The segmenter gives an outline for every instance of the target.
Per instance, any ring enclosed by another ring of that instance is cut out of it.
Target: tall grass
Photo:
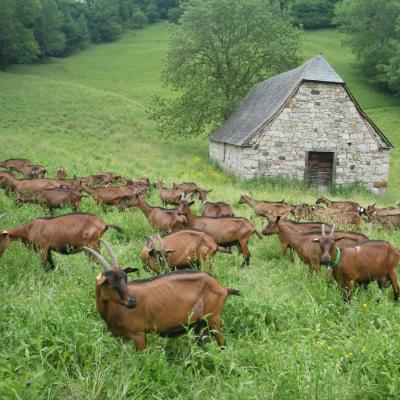
[[[228,346],[222,351],[213,343],[198,347],[192,334],[167,341],[149,333],[148,347],[144,353],[136,354],[133,345],[111,335],[95,309],[95,278],[100,269],[82,254],[67,256],[55,255],[56,271],[45,272],[37,255],[19,243],[12,243],[0,260],[0,398],[9,399],[290,399],[397,399],[400,392],[398,354],[400,349],[399,308],[393,304],[391,289],[381,294],[375,285],[355,293],[351,304],[344,304],[336,284],[328,281],[324,273],[312,279],[308,278],[306,266],[296,258],[294,262],[281,256],[277,237],[254,238],[250,240],[251,266],[241,269],[241,257],[234,251],[234,255],[216,254],[211,270],[221,283],[241,290],[243,296],[228,298],[223,314],[223,327]],[[60,163],[82,176],[102,169],[114,170],[129,177],[148,175],[151,180],[163,178],[169,183],[193,179],[204,187],[213,189],[209,199],[229,201],[237,214],[252,219],[260,230],[263,223],[247,206],[237,204],[241,193],[250,192],[257,198],[282,199],[293,203],[314,202],[317,194],[298,183],[261,180],[242,182],[222,172],[207,160],[206,140],[161,139],[145,116],[144,108],[148,106],[152,95],[160,91],[159,73],[166,48],[166,25],[160,24],[126,36],[118,43],[96,46],[66,59],[50,61],[44,65],[14,67],[9,73],[0,73],[0,159],[23,156],[45,165],[53,176]],[[394,126],[386,131],[392,141],[397,142],[399,103],[358,80],[349,53],[338,46],[340,38],[334,31],[306,33],[305,38],[305,59],[322,50],[347,81],[361,102],[382,128]],[[151,227],[139,210],[131,209],[121,214],[111,209],[104,214],[92,199],[83,199],[82,208],[124,228],[124,236],[110,230],[105,236],[117,253],[122,265],[139,265],[138,254]],[[7,213],[1,227],[13,226],[43,215],[40,206],[15,206],[13,199],[0,194],[0,211]],[[371,237],[387,240],[400,248],[400,235],[364,223],[361,230]],[[398,159],[396,148],[392,153],[391,193],[379,202],[389,205],[399,194],[396,184]],[[350,196],[364,205],[377,199],[368,192],[354,189],[337,195]],[[160,204],[156,190],[149,193],[149,203]],[[148,276],[141,268],[139,277]]]

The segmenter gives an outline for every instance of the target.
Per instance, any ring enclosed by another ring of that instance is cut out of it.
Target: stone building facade
[[[305,179],[318,185],[321,183],[350,184],[358,181],[377,193],[385,190],[388,177],[390,143],[374,124],[363,112],[344,83],[321,55],[300,67],[285,74],[285,87],[279,87],[280,79],[271,85],[270,81],[280,77],[280,75],[263,83],[246,97],[244,102],[228,121],[210,138],[209,155],[225,170],[245,179],[261,176],[272,177],[286,177],[299,180]],[[283,99],[268,93],[263,94],[264,89],[281,90],[287,88],[287,92]],[[255,112],[256,125],[248,125],[245,121],[252,118],[252,111]],[[292,83],[287,84],[293,71],[298,71]],[[265,106],[255,105],[254,102],[265,102]],[[262,115],[264,111],[270,117],[265,119]],[[271,102],[275,101],[275,110],[271,108]],[[233,132],[233,141],[229,135],[229,132]]]

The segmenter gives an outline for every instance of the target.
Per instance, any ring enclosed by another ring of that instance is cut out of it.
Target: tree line
[[[30,63],[36,60],[51,56],[65,56],[77,49],[83,48],[90,42],[100,42],[116,40],[124,29],[138,28],[161,19],[166,19],[178,6],[178,0],[15,0],[0,0],[0,69],[12,63]]]

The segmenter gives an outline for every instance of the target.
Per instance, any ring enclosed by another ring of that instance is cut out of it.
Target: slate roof
[[[292,96],[303,81],[309,81],[331,83],[343,84],[359,111],[367,119],[389,147],[393,147],[383,134],[363,112],[346,86],[343,80],[330,65],[322,55],[318,55],[304,64],[292,70],[280,74],[265,81],[261,82],[253,87],[233,114],[210,136],[210,140],[220,142],[241,146],[245,145],[258,131],[263,126],[274,118]]]

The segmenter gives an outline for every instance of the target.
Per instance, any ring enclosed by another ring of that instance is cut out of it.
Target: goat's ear
[[[281,215],[277,215],[279,216],[276,216],[275,223],[279,223],[280,219],[281,221],[282,216]]]
[[[212,192],[213,189],[211,189],[209,190],[205,191],[208,193]]]
[[[105,283],[106,279],[107,278],[103,275],[105,274],[100,273],[96,278],[96,281],[98,285],[101,285]]]
[[[318,242],[319,243],[320,242],[320,238],[315,238],[311,241],[314,242]]]
[[[124,268],[123,270],[126,274],[136,272],[140,271],[139,270],[138,268],[126,267],[128,268]]]
[[[151,249],[150,249],[148,253],[150,256],[154,256],[155,254],[155,249],[153,248]]]
[[[166,250],[164,251],[168,254],[176,252],[176,250]]]
[[[190,201],[188,204],[188,206],[192,206],[195,202],[196,201]]]
[[[0,238],[3,238],[8,236],[10,234],[6,231],[2,231],[1,233],[0,231]]]

